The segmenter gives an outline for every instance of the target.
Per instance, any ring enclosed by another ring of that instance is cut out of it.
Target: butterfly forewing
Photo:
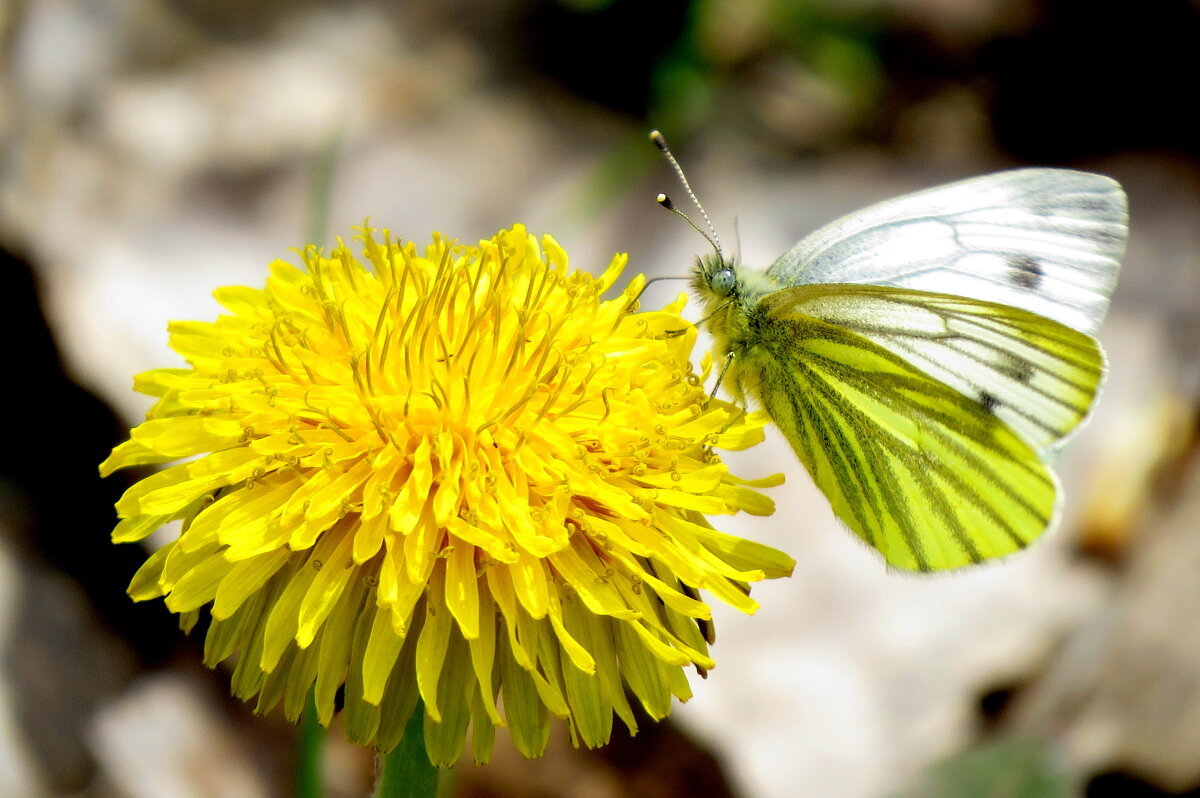
[[[848,325],[843,313],[820,318],[835,288],[851,289],[838,299],[843,311],[859,286],[812,286],[777,292],[763,302],[758,346],[746,351],[734,368],[760,398],[842,520],[895,567],[911,570],[937,570],[959,567],[1009,554],[1027,545],[1050,526],[1057,508],[1056,480],[1034,446],[994,412],[996,407],[965,394]],[[868,288],[861,295],[871,302],[877,300],[876,292]],[[920,292],[892,291],[911,298]],[[865,316],[879,315],[864,306]]]
[[[965,180],[894,199],[840,219],[805,238],[773,264],[766,274],[780,285],[847,283],[884,285],[962,296],[1019,307],[1094,335],[1105,315],[1127,236],[1127,207],[1124,193],[1115,181],[1100,175],[1063,169],[1021,169]]]

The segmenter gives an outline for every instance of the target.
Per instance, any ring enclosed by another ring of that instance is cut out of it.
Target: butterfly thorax
[[[736,262],[715,253],[697,258],[692,280],[693,290],[702,303],[704,326],[714,339],[716,357],[732,356],[730,386],[736,395],[742,393],[742,378],[740,366],[751,356],[752,341],[756,340],[752,329],[757,309],[762,298],[781,287],[763,272],[747,268]]]
[[[724,343],[737,326],[747,318],[763,296],[782,287],[762,272],[746,268],[737,262],[715,253],[697,258],[691,282],[693,290],[703,305],[705,325],[710,332]]]

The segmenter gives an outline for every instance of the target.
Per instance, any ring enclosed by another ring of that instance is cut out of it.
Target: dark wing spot
[[[1107,229],[1099,229],[1090,231],[1083,236],[1088,239],[1111,247],[1116,247],[1122,245],[1126,238],[1126,235]]]
[[[1022,256],[1010,259],[1009,264],[1012,270],[1007,275],[1008,279],[1014,286],[1030,290],[1036,289],[1040,284],[1045,273],[1040,264],[1035,258],[1028,256]]]
[[[1104,197],[1079,197],[1063,207],[1082,211],[1082,215],[1094,217],[1106,217],[1110,218],[1116,216],[1114,200]]]
[[[1000,400],[994,395],[986,391],[981,391],[978,398],[979,403],[987,413],[994,413],[995,409],[1000,405]]]
[[[1025,359],[1009,353],[999,353],[1003,355],[1001,362],[994,364],[993,368],[998,372],[1012,379],[1027,385],[1032,379],[1035,371],[1033,365]]]

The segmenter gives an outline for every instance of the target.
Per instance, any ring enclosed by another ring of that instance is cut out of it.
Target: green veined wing
[[[754,343],[734,361],[734,376],[761,400],[841,519],[894,566],[911,570],[945,570],[1004,556],[1029,544],[1054,522],[1058,504],[1057,482],[1040,449],[1070,432],[1086,414],[1102,378],[1103,359],[1097,343],[1087,335],[1018,308],[959,297],[878,286],[811,285],[773,291],[762,299],[748,318]]]

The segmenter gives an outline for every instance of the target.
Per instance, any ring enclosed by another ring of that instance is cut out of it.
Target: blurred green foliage
[[[1003,736],[941,761],[929,769],[914,785],[897,794],[896,798],[1072,798],[1076,793],[1073,787],[1073,779],[1057,764],[1050,744],[1037,740]]]
[[[683,31],[673,47],[659,61],[654,74],[648,116],[653,123],[683,137],[699,131],[717,115],[740,114],[748,124],[767,127],[788,121],[787,108],[829,118],[842,133],[849,133],[876,106],[886,80],[879,52],[880,38],[887,25],[883,7],[870,3],[848,5],[817,0],[694,0],[689,7]],[[827,140],[827,129],[809,143]]]
[[[564,60],[557,48],[532,47],[525,50],[541,72],[572,91],[614,109],[631,113],[683,141],[714,123],[741,125],[754,138],[776,139],[800,149],[833,146],[857,134],[880,105],[887,77],[879,48],[893,21],[883,0],[866,0],[851,4],[829,0],[664,0],[651,4],[633,0],[554,0],[534,4],[527,22],[530,42],[570,42],[572,58]]]

